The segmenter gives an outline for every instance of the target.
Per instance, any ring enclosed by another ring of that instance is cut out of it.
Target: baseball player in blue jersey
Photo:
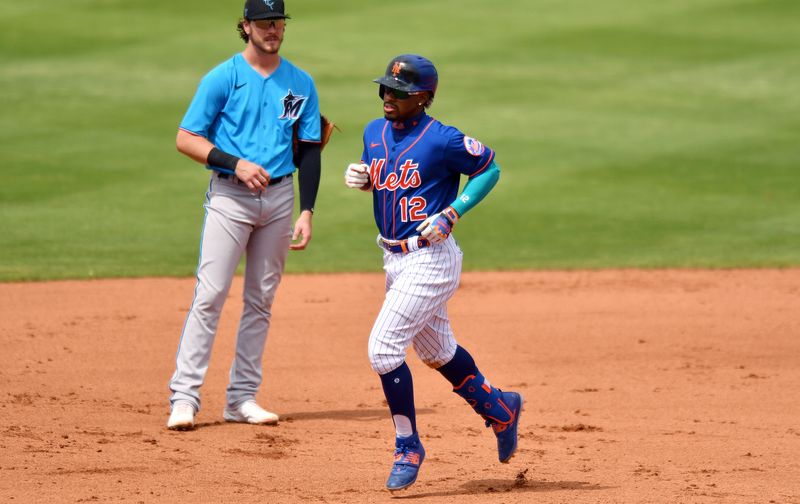
[[[375,221],[379,230],[378,245],[382,247],[386,280],[385,300],[369,336],[369,356],[372,367],[379,374],[396,430],[394,461],[387,483],[389,491],[403,490],[415,482],[425,454],[416,426],[412,376],[405,360],[410,344],[427,365],[439,371],[453,386],[453,390],[470,404],[496,435],[499,460],[506,464],[516,452],[518,424],[523,402],[522,395],[497,389],[482,375],[470,354],[456,342],[448,318],[446,304],[458,287],[463,255],[451,232],[457,222],[489,193],[499,178],[499,168],[494,159],[495,153],[480,142],[425,114],[436,93],[438,75],[433,64],[422,56],[405,54],[391,60],[384,75],[377,80],[385,118],[374,120],[366,126],[363,137],[364,147],[360,163],[350,164],[345,171],[345,185],[372,192]],[[459,180],[463,174],[470,178],[459,196]]]
[[[200,409],[200,389],[205,377],[221,311],[239,261],[245,253],[244,308],[240,320],[223,418],[228,421],[276,425],[279,416],[260,407],[254,400],[262,379],[262,358],[270,322],[272,302],[283,272],[288,249],[303,250],[311,239],[312,215],[320,177],[320,115],[316,89],[312,77],[278,54],[284,35],[286,19],[283,0],[247,0],[238,28],[246,49],[220,64],[203,78],[181,123],[177,137],[177,150],[211,169],[203,227],[195,293],[178,346],[175,371],[171,379],[171,413],[166,427],[172,430],[194,429],[196,412]],[[293,130],[298,138],[297,162],[301,213],[292,230],[294,194]]]

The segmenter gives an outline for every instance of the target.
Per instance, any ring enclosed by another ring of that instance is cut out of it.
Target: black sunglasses
[[[419,92],[415,92],[411,93],[393,88],[389,88],[381,84],[379,92],[379,96],[383,99],[384,95],[387,90],[396,98],[400,100],[404,100],[414,95],[422,94]]]
[[[278,19],[270,19],[256,20],[252,22],[254,23],[262,29],[274,28],[279,30],[284,28],[286,24],[285,19],[280,18]]]

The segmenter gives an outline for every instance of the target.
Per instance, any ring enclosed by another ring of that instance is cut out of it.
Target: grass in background
[[[440,70],[440,88],[431,114],[496,149],[503,176],[496,189],[461,221],[455,233],[465,251],[466,269],[791,266],[800,264],[800,95],[800,37],[796,29],[800,3],[790,0],[673,0],[669,2],[510,0],[488,15],[483,1],[408,1],[402,8],[369,1],[288,0],[290,21],[282,54],[315,76],[324,112],[341,126],[323,156],[323,178],[310,250],[290,254],[288,271],[379,270],[370,197],[342,185],[342,169],[360,156],[362,126],[381,112],[373,80],[396,53],[418,52],[431,58]],[[79,0],[50,6],[8,1],[0,5],[0,156],[4,183],[0,185],[0,280],[194,274],[208,172],[174,150],[176,128],[202,74],[243,47],[234,30],[243,1]],[[402,18],[409,11],[425,14]]]

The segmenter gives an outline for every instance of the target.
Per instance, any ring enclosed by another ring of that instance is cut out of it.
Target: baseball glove
[[[333,122],[329,120],[326,116],[320,114],[321,130],[321,151],[325,147],[328,142],[329,141],[334,129],[339,130],[338,126]]]
[[[321,113],[320,115],[320,148],[322,151],[329,141],[334,129],[339,130],[338,126]],[[296,167],[298,165],[298,133],[299,123],[295,122],[293,126],[293,161]]]

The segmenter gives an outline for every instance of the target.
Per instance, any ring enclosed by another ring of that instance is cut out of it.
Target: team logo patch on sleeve
[[[485,150],[485,146],[479,141],[471,137],[464,136],[463,142],[468,153],[474,156],[479,156],[483,154]]]

